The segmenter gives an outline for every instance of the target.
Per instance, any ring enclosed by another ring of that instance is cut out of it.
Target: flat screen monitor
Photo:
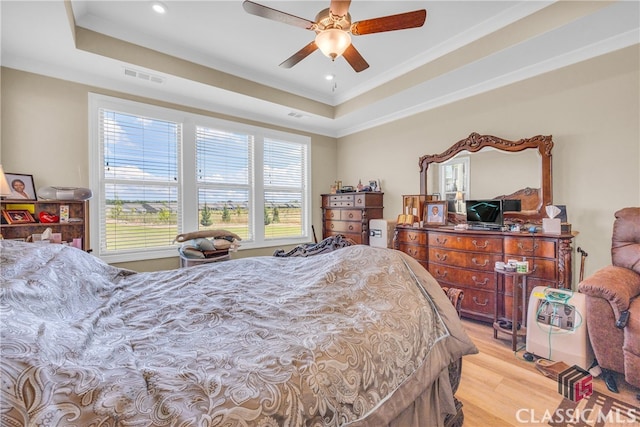
[[[521,210],[521,200],[519,199],[503,199],[503,212],[520,212]]]
[[[503,226],[503,207],[502,200],[497,199],[495,200],[466,200],[466,209],[467,223],[472,226],[474,225],[492,228],[499,228]]]

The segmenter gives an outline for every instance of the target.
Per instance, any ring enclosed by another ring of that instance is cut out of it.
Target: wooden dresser
[[[451,227],[416,228],[412,227],[395,227],[394,247],[408,254],[420,262],[435,278],[444,287],[454,287],[462,289],[465,294],[460,315],[489,323],[493,321],[496,298],[498,303],[498,316],[510,318],[511,309],[512,281],[507,279],[503,287],[498,289],[499,295],[495,295],[494,287],[496,280],[494,270],[496,261],[507,261],[512,259],[529,261],[529,268],[532,273],[527,282],[527,297],[535,286],[541,286],[557,288],[570,288],[572,281],[571,258],[572,254],[571,241],[575,235],[569,234],[554,235],[539,233],[523,233],[492,231],[456,230]]]
[[[383,193],[377,192],[355,192],[353,193],[323,194],[322,199],[323,224],[322,235],[323,239],[332,236],[340,234],[353,240],[359,244],[369,244],[369,219],[383,219]]]

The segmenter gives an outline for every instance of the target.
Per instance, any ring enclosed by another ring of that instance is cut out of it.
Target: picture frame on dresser
[[[30,212],[26,210],[3,210],[2,213],[4,217],[8,224],[22,224],[35,223],[34,219]]]
[[[9,185],[12,193],[3,198],[5,199],[10,200],[17,200],[36,201],[37,199],[33,175],[25,174],[10,173],[6,172],[5,176]]]
[[[432,226],[447,225],[448,206],[446,201],[430,201],[426,203],[426,207],[424,210],[423,224],[426,226]]]
[[[381,190],[380,185],[380,181],[378,180],[369,180],[369,183],[370,191],[376,192],[380,192]]]

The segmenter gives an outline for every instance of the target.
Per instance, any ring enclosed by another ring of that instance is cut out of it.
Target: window
[[[91,202],[92,246],[97,255],[106,261],[113,262],[177,256],[177,247],[172,243],[175,236],[183,232],[223,228],[242,236],[241,249],[309,242],[310,232],[309,138],[158,107],[92,94],[90,98],[91,156],[91,186],[96,196]]]
[[[306,179],[306,146],[300,144],[265,138],[263,167],[264,179],[264,211],[265,239],[276,239],[284,237],[290,234],[298,235],[303,233],[305,226],[302,207],[305,199],[304,186]]]
[[[198,192],[197,197],[199,209],[199,230],[222,228],[234,232],[244,240],[252,240],[254,236],[250,219],[253,206],[250,202],[253,198],[253,163],[254,139],[250,134],[227,132],[207,127],[198,126],[196,130],[196,176]]]
[[[469,173],[470,165],[468,156],[464,157],[456,157],[440,165],[441,188],[440,189],[443,199],[444,200],[456,200],[456,195],[461,196],[466,200],[469,196]]]

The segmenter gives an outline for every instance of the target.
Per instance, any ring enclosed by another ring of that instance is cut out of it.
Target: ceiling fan
[[[360,21],[352,23],[349,12],[350,0],[331,0],[330,7],[319,12],[315,18],[315,22],[286,13],[248,0],[244,0],[243,5],[246,12],[258,16],[316,32],[316,36],[314,40],[279,65],[285,68],[291,68],[319,48],[324,54],[333,60],[342,55],[356,72],[361,72],[370,66],[351,42],[351,35],[361,35],[405,29],[421,27],[426,19],[426,9]]]

